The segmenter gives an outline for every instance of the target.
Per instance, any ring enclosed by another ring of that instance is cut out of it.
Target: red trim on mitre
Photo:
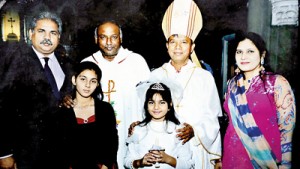
[[[192,1],[191,0],[191,5],[190,10],[191,8],[189,15],[190,13],[189,17],[187,31],[187,35],[185,35],[194,41],[196,39],[193,39],[194,28],[196,20],[195,22],[195,17],[196,19],[195,15],[196,17],[197,8],[196,4]]]
[[[172,25],[171,26],[172,21],[171,23],[172,18],[173,6],[174,3],[172,3],[167,10],[167,17],[166,15],[167,22],[167,26],[166,24],[167,27],[166,32],[167,38],[166,36],[167,40],[171,35],[170,36]]]

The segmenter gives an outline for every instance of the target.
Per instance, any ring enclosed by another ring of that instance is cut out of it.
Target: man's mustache
[[[53,44],[50,39],[45,39],[41,42],[39,43],[42,44],[53,45]]]

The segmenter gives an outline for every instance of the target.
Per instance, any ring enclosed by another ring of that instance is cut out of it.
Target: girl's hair
[[[165,84],[161,83],[155,83],[151,85],[150,86],[147,91],[146,94],[144,105],[145,119],[141,122],[141,126],[145,126],[146,125],[151,121],[152,117],[150,113],[148,111],[148,101],[151,101],[154,95],[156,94],[160,94],[163,100],[167,102],[169,110],[166,115],[165,118],[166,122],[170,121],[178,125],[180,123],[176,116],[175,117],[175,112],[174,108],[172,104],[172,99],[170,90]]]
[[[91,96],[94,98],[100,98],[98,99],[103,100],[103,93],[100,82],[102,76],[102,72],[100,68],[95,63],[87,61],[79,63],[75,69],[75,74],[74,72],[75,79],[76,79],[78,75],[82,72],[86,70],[93,70],[97,76],[97,79],[99,84],[96,88],[94,92],[93,92]],[[74,90],[73,96],[75,96],[76,90]]]

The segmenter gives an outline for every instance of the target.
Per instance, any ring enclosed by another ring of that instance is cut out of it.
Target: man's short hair
[[[55,22],[57,24],[60,35],[62,32],[62,22],[60,18],[61,17],[59,17],[55,14],[47,11],[39,13],[35,16],[33,16],[31,23],[30,21],[29,29],[34,30],[35,26],[36,28],[37,22],[38,21],[44,19],[48,19]]]
[[[102,25],[107,23],[111,23],[115,25],[119,28],[119,34],[121,35],[119,35],[122,40],[123,36],[123,35],[121,27],[115,20],[107,20],[105,21],[104,21],[98,24],[99,25],[95,28],[94,33],[94,37],[97,38],[98,38],[98,28]]]

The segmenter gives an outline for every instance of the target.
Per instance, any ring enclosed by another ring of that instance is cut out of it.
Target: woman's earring
[[[240,69],[237,67],[235,70],[236,75],[238,75],[240,73]]]
[[[261,61],[261,65],[265,64],[264,63],[264,58],[262,58]]]
[[[265,73],[265,69],[263,65],[264,65],[264,58],[262,58],[260,64],[261,62],[261,68],[260,66],[261,72],[261,74],[264,74]]]
[[[235,72],[236,75],[238,75],[241,71],[237,65],[235,62],[235,64],[236,68],[234,72]]]

